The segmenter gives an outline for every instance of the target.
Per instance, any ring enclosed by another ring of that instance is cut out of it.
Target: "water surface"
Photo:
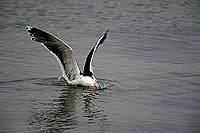
[[[200,2],[197,0],[185,1],[187,0],[170,0],[166,1],[146,0],[130,0],[108,1],[104,0],[98,1],[87,0],[83,1],[78,0],[58,1],[30,1],[32,0],[10,1],[2,0],[0,3],[0,63],[0,132],[11,132],[15,133],[40,132],[117,132],[183,132],[187,133],[200,131],[199,125],[200,121],[200,41]],[[87,88],[81,87],[69,86],[65,82],[57,80],[61,73],[56,59],[41,45],[31,41],[24,28],[27,24],[31,26],[35,26],[54,34],[66,42],[73,48],[79,64],[82,68],[87,53],[106,29],[110,29],[109,36],[104,45],[100,46],[95,55],[93,63],[95,75],[99,83],[106,88],[100,91],[94,92]]]

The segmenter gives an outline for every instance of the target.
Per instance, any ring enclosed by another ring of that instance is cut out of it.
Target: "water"
[[[97,1],[90,0],[80,1],[82,0],[54,1],[49,0],[43,1],[36,1],[28,0],[14,1],[0,0],[0,65],[0,132],[18,133],[37,132],[131,132],[149,133],[168,132],[179,132],[192,133],[199,132],[200,114],[200,32],[200,2],[197,0],[170,0],[166,1],[146,0],[127,0],[109,1],[105,0]],[[104,45],[99,47],[95,55],[93,63],[98,81],[105,89],[100,91],[94,92],[86,88],[69,86],[65,82],[57,80],[61,73],[56,59],[41,45],[31,41],[24,28],[26,24],[40,28],[54,34],[72,46],[80,66],[83,66],[85,57],[90,49],[106,29],[110,29],[109,36]]]

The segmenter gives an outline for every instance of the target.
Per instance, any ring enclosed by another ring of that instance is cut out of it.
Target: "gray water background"
[[[48,0],[43,1],[39,0],[0,0],[0,7],[0,122],[0,133],[69,132],[80,132],[84,133],[91,132],[121,132],[158,133],[162,132],[171,133],[194,133],[200,131],[200,14],[200,0],[194,0],[103,0],[96,1],[92,0],[62,0],[58,1]],[[101,45],[95,55],[93,63],[95,75],[99,83],[106,88],[101,91],[93,92],[89,89],[78,87],[69,86],[64,82],[57,80],[61,73],[56,59],[41,45],[30,40],[24,28],[26,24],[45,30],[57,36],[70,45],[74,50],[77,59],[81,68],[84,64],[85,56],[101,35],[102,35],[108,27],[110,30],[108,38],[102,46]]]

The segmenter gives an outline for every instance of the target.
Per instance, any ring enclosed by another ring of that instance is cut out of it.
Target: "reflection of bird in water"
[[[103,107],[98,105],[102,102],[99,98],[101,95],[98,94],[89,89],[77,89],[77,87],[73,86],[65,86],[67,85],[62,86],[56,84],[55,83],[53,88],[54,90],[56,86],[60,88],[61,87],[61,89],[55,91],[60,93],[59,96],[54,98],[53,100],[49,101],[40,102],[37,109],[37,106],[32,110],[32,114],[30,123],[32,126],[35,132],[63,132],[72,131],[73,133],[73,129],[77,129],[79,127],[84,126],[82,125],[87,126],[98,125],[101,130],[106,129],[106,128],[108,124],[107,119],[107,115],[104,111]],[[45,108],[41,108],[41,103],[43,107]]]
[[[56,90],[61,94],[57,97],[56,97],[51,101],[52,100],[48,101],[42,100],[43,102],[38,103],[38,106],[40,107],[37,107],[32,110],[32,114],[30,123],[35,131],[36,132],[49,132],[47,133],[54,132],[63,132],[66,130],[74,128],[77,124],[76,115],[76,99],[79,94],[83,90],[78,89],[77,90],[75,86],[63,86],[63,88],[61,89],[63,90]],[[62,87],[62,86],[59,85],[59,86],[55,85],[53,88],[54,90],[56,86],[58,87]],[[41,108],[41,103],[42,105],[43,108]]]
[[[100,87],[97,83],[92,69],[92,61],[94,54],[101,43],[102,45],[104,41],[107,38],[108,30],[102,35],[94,46],[91,50],[86,58],[84,69],[84,70],[82,73],[80,70],[73,51],[71,47],[58,38],[46,32],[36,28],[28,26],[26,26],[26,30],[30,33],[29,35],[31,36],[34,41],[42,43],[45,48],[46,48],[55,56],[59,63],[61,68],[62,73],[62,77],[70,84],[75,85],[79,84],[85,86],[92,86],[94,91],[100,89]]]

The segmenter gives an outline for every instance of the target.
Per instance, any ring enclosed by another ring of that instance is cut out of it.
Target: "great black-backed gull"
[[[45,48],[56,57],[60,65],[60,66],[62,73],[62,77],[70,84],[75,85],[92,86],[94,91],[100,89],[100,87],[97,83],[92,69],[92,61],[94,54],[101,43],[102,45],[104,41],[107,37],[107,36],[109,29],[99,38],[97,42],[90,51],[87,56],[85,62],[85,64],[83,72],[80,71],[79,67],[77,62],[72,48],[64,42],[55,36],[47,32],[34,27],[28,26],[26,26],[26,31],[28,31],[31,38],[34,41],[42,43]]]

